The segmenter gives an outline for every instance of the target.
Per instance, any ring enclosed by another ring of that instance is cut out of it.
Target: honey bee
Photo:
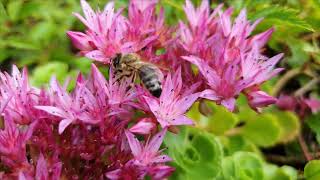
[[[140,56],[134,53],[131,53],[127,54],[117,54],[115,58],[113,58],[112,64],[115,70],[114,74],[116,81],[118,81],[125,77],[130,78],[132,78],[133,83],[135,81],[137,74],[144,85],[152,95],[156,97],[160,97],[162,90],[161,82],[163,78],[163,75],[160,69],[155,65],[151,63],[145,62],[141,60]]]

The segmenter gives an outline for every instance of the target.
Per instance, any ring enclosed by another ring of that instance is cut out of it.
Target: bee
[[[135,80],[137,75],[138,75],[143,84],[153,96],[158,97],[160,97],[162,90],[161,82],[163,78],[163,75],[160,69],[155,65],[151,63],[145,62],[141,60],[140,56],[134,53],[130,53],[128,54],[117,54],[115,58],[113,58],[112,64],[115,70],[114,74],[116,81],[118,81],[125,77],[130,78],[132,78],[133,83]]]

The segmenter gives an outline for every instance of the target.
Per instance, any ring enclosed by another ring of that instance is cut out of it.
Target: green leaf
[[[253,153],[247,152],[238,152],[231,156],[227,157],[223,159],[222,164],[222,172],[220,175],[217,179],[234,180],[255,180],[262,179],[264,178],[263,169],[263,162],[260,158],[260,157]]]
[[[310,24],[303,20],[298,17],[298,12],[297,10],[279,6],[265,6],[264,9],[260,9],[253,14],[250,18],[251,19],[265,18],[266,20],[270,20],[276,23],[274,24],[277,25],[282,26],[289,25],[292,27],[295,27],[308,30],[309,31],[314,31],[314,30]]]
[[[32,43],[36,43],[34,42],[26,41],[17,39],[16,37],[15,39],[11,39],[7,40],[4,42],[6,46],[12,47],[18,49],[31,50],[35,50],[39,49],[39,47]]]
[[[236,136],[225,137],[225,136],[220,137],[222,144],[223,142],[224,151],[226,155],[231,155],[239,151],[254,152],[258,154],[260,154],[260,152],[257,146],[252,143],[252,142],[240,135],[236,135]]]
[[[238,120],[237,116],[231,112],[226,109],[225,107],[214,104],[216,103],[210,102],[209,103],[209,107],[212,108],[213,112],[211,116],[209,116],[208,126],[207,128],[215,134],[217,135],[221,135],[228,130],[232,128],[237,124]]]
[[[31,80],[32,80],[32,84],[33,84],[36,86],[40,86],[44,84],[47,84],[53,75],[61,82],[63,82],[67,76],[68,70],[68,65],[60,62],[50,62],[48,64],[36,67],[33,72]]]
[[[285,143],[291,141],[295,139],[299,133],[300,129],[300,121],[296,114],[292,112],[286,111],[274,111],[276,112],[272,112],[276,115],[278,121],[277,121],[281,128],[279,142],[283,142]]]
[[[7,11],[9,16],[12,21],[16,21],[18,19],[19,13],[21,9],[23,2],[22,0],[13,0],[15,1],[10,1],[8,5],[7,6]]]
[[[303,64],[309,60],[309,56],[307,52],[304,49],[304,48],[307,44],[307,43],[301,40],[297,39],[290,38],[286,40],[288,41],[287,42],[291,52],[291,58],[290,56],[287,60],[288,64],[292,67],[299,67],[303,65]]]
[[[274,145],[280,137],[281,129],[278,124],[275,116],[271,114],[261,114],[256,117],[256,119],[248,121],[245,125],[242,130],[242,134],[247,138],[251,140],[255,145],[266,147]]]
[[[262,161],[256,154],[247,152],[236,152],[238,153],[234,154],[234,159],[237,163],[241,170],[240,171],[240,179],[244,179],[242,180],[249,179],[255,180],[258,179],[263,179],[263,171],[262,167],[263,163]]]
[[[0,63],[5,60],[5,59],[9,57],[9,53],[10,52],[6,51],[6,49],[1,49],[0,47]]]
[[[288,166],[283,166],[279,168],[278,166],[270,164],[265,164],[264,167],[264,172],[265,180],[280,180],[278,179],[285,180],[295,180],[298,178],[298,174],[297,170],[292,167]]]
[[[304,175],[307,180],[319,180],[320,178],[320,160],[313,160],[309,162],[308,162],[304,169]]]
[[[243,94],[240,94],[240,95],[237,100],[237,106],[239,110],[240,111],[236,114],[238,118],[240,121],[244,121],[244,122],[249,120],[252,119],[253,119],[258,115],[257,112],[256,112],[249,107],[247,99]]]
[[[0,23],[2,24],[7,18],[7,14],[2,2],[1,0],[0,3]],[[0,28],[2,28],[1,26]]]
[[[222,157],[223,153],[220,144],[214,136],[210,134],[194,128],[182,128],[180,133],[178,135],[174,135],[169,133],[166,136],[165,143],[168,148],[169,146],[168,153],[174,160],[174,166],[178,169],[173,176],[173,178],[178,179],[211,179],[219,175],[221,169],[221,165]]]
[[[37,25],[32,28],[32,34],[29,36],[31,37],[33,41],[37,42],[39,41],[50,40],[54,31],[56,26],[51,22],[50,21],[46,21],[44,22],[38,23]]]
[[[173,7],[178,10],[183,11],[182,4],[178,3],[174,1],[168,0],[163,0],[164,3],[169,5]]]
[[[306,122],[313,132],[315,132],[315,133],[320,135],[320,113],[318,113],[313,115],[312,115],[308,117]]]

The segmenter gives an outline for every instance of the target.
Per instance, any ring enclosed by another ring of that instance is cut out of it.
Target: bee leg
[[[133,73],[132,77],[131,75],[131,80],[130,87],[132,88],[136,85],[134,84],[136,77],[136,73]]]
[[[125,73],[125,72],[120,73],[122,74],[115,75],[115,79],[113,83],[119,82],[118,83],[124,78],[127,77],[128,78],[132,76],[132,73],[130,72]]]

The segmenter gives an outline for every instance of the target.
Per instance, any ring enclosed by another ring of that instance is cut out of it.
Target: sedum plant
[[[229,138],[220,138],[200,129],[208,118],[228,118],[228,125],[217,122],[213,123],[224,127],[220,129],[209,129],[217,134],[224,133],[236,125],[241,116],[241,107],[247,106],[255,113],[260,112],[263,107],[276,103],[277,99],[261,89],[262,84],[279,73],[284,69],[275,67],[284,54],[278,54],[268,58],[263,49],[273,33],[274,27],[257,34],[252,33],[262,20],[248,21],[245,8],[236,17],[232,18],[233,8],[224,9],[222,4],[211,10],[208,1],[204,1],[197,7],[187,0],[183,7],[186,17],[185,21],[180,20],[176,26],[170,26],[165,23],[165,13],[163,8],[157,9],[157,0],[144,1],[138,0],[131,0],[128,5],[128,9],[115,9],[113,2],[108,2],[102,10],[93,10],[85,0],[81,0],[83,15],[73,13],[85,25],[85,32],[69,30],[67,34],[75,47],[79,50],[79,54],[92,60],[97,64],[92,64],[89,75],[78,74],[73,86],[67,81],[61,85],[56,77],[52,77],[48,88],[33,87],[29,82],[28,73],[25,67],[21,72],[14,65],[11,74],[3,71],[0,75],[0,112],[4,127],[0,132],[1,179],[142,179],[146,178],[157,179],[173,178],[178,179],[272,179],[282,178],[291,179],[297,178],[296,170],[288,166],[279,167],[266,163],[255,146],[268,146],[280,141],[288,135],[296,137],[298,126],[294,117],[292,129],[287,128],[270,114],[262,116],[261,123],[248,120],[246,126]],[[119,54],[135,53],[144,61],[161,67],[164,76],[160,98],[155,97],[141,84],[133,82],[126,78],[119,80],[114,77],[114,58]],[[271,131],[274,135],[265,140],[257,135],[255,130],[272,122]],[[317,101],[305,100],[305,106],[315,112],[319,109]],[[306,167],[306,176],[311,176],[316,160]],[[206,105],[218,110],[218,114],[206,113]],[[108,72],[102,74],[97,65]],[[251,140],[253,143],[248,142],[239,134]],[[283,127],[283,131],[277,130],[278,125]],[[237,100],[242,102],[241,106],[236,105]],[[234,147],[236,141],[240,146]],[[232,114],[239,110],[239,114]],[[281,116],[292,116],[287,114]]]

